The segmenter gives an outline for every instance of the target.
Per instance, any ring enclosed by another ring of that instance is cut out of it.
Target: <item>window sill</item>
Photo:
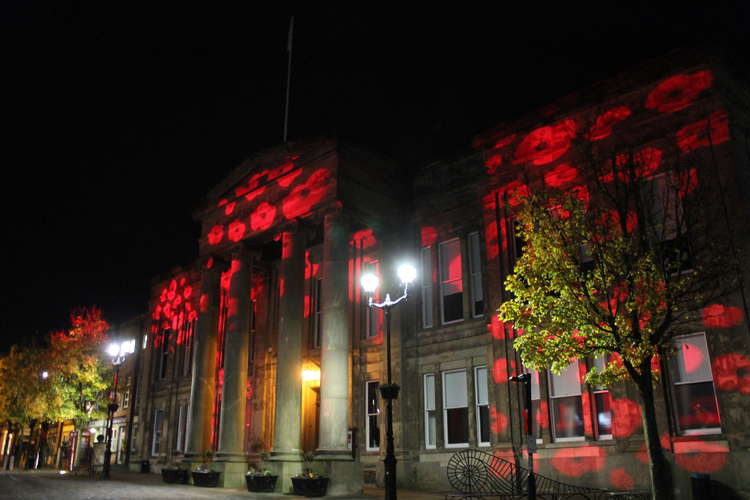
[[[716,436],[718,440],[718,438],[723,438],[722,430],[719,428],[708,428],[704,429],[698,429],[683,431],[680,435],[671,437],[674,442],[685,441],[689,441],[694,440],[695,437],[710,436]]]
[[[469,443],[459,443],[455,444],[446,444],[445,447],[447,449],[463,448],[467,448],[469,447]]]

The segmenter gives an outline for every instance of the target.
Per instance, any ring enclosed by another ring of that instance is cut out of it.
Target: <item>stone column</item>
[[[279,307],[280,324],[279,331],[276,382],[276,402],[274,448],[271,454],[271,460],[277,461],[300,462],[302,457],[301,444],[301,392],[302,388],[301,365],[304,306],[305,238],[303,232],[297,230],[282,233],[281,285]]]
[[[186,459],[197,458],[210,449],[211,429],[211,414],[215,393],[215,364],[220,294],[220,276],[225,267],[224,262],[212,257],[205,262],[201,281],[201,294],[199,300],[199,313],[193,339],[193,374],[191,386],[190,405],[186,451],[185,455]]]
[[[321,307],[322,317],[321,368],[319,442],[316,458],[324,460],[351,460],[352,458],[347,442],[349,403],[349,363],[350,337],[347,310],[348,270],[347,264],[349,231],[345,217],[338,213],[326,215],[324,224],[323,273]]]
[[[220,421],[219,444],[216,458],[238,459],[244,461],[244,435],[246,404],[248,353],[250,320],[250,296],[251,268],[250,255],[245,250],[233,251],[231,263],[227,319],[224,344],[224,375]]]

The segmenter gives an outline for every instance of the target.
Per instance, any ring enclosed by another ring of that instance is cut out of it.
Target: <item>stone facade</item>
[[[669,66],[649,65],[477,137],[473,152],[419,168],[411,186],[389,161],[331,141],[311,141],[267,150],[242,164],[210,192],[196,215],[202,226],[199,262],[154,284],[150,312],[152,320],[140,366],[138,455],[130,460],[200,462],[209,451],[225,486],[241,486],[248,464],[262,464],[280,475],[279,491],[289,492],[291,476],[306,468],[330,474],[330,494],[356,494],[367,483],[382,484],[385,443],[384,405],[376,388],[386,380],[382,314],[370,310],[358,283],[365,270],[379,273],[382,283],[377,299],[400,294],[394,266],[406,258],[418,264],[419,275],[407,302],[392,311],[393,374],[402,391],[393,408],[399,485],[447,491],[446,464],[454,450],[478,446],[510,460],[523,455],[520,392],[507,378],[522,367],[511,345],[512,332],[498,322],[494,313],[504,298],[500,285],[517,255],[511,225],[513,195],[529,181],[573,188],[576,184],[576,141],[605,145],[615,152],[619,143],[667,156],[681,154],[702,165],[697,180],[722,180],[726,211],[721,221],[733,235],[736,250],[747,249],[749,160],[746,144],[748,94],[717,67],[680,59]],[[678,385],[666,364],[657,400],[664,445],[675,466],[676,488],[687,492],[689,473],[706,472],[738,491],[750,491],[740,471],[747,465],[748,374],[750,358],[746,302],[739,292],[704,309],[704,322],[696,338],[708,370],[702,387],[716,398],[718,415],[697,424],[691,408],[675,409]],[[538,438],[537,462],[540,474],[571,482],[616,489],[646,488],[648,478],[636,391],[625,384],[606,390],[574,382],[565,394],[553,393],[550,375],[541,372],[534,399]],[[579,369],[594,361],[580,360]]]

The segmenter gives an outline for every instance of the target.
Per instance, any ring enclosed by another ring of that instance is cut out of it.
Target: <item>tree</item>
[[[662,158],[662,151],[650,148],[611,154],[595,150],[590,144],[578,152],[581,185],[573,189],[557,190],[534,188],[542,184],[528,179],[528,192],[514,200],[520,207],[516,215],[517,230],[524,242],[523,253],[504,284],[513,297],[500,306],[500,320],[512,323],[520,334],[513,344],[527,366],[561,372],[574,359],[607,356],[604,370],[591,369],[586,376],[587,383],[608,385],[625,380],[633,381],[640,395],[654,498],[672,498],[672,490],[668,464],[660,446],[654,401],[654,381],[658,379],[659,361],[673,354],[673,337],[694,330],[704,306],[736,287],[737,265],[717,201],[723,194],[712,165],[671,152],[671,159]]]
[[[54,401],[54,406],[47,415],[48,419],[54,421],[73,420],[77,429],[93,418],[105,418],[107,405],[107,390],[109,386],[112,367],[103,360],[103,350],[109,324],[103,319],[101,311],[97,307],[75,309],[71,314],[71,328],[66,331],[53,332],[50,336],[46,358],[50,380],[50,396]]]

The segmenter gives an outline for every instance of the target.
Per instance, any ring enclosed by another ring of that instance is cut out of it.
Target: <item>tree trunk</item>
[[[649,470],[652,488],[652,498],[655,500],[674,499],[670,464],[668,463],[661,447],[657,425],[653,387],[649,372],[649,376],[636,382],[642,399],[642,418],[649,460]]]

